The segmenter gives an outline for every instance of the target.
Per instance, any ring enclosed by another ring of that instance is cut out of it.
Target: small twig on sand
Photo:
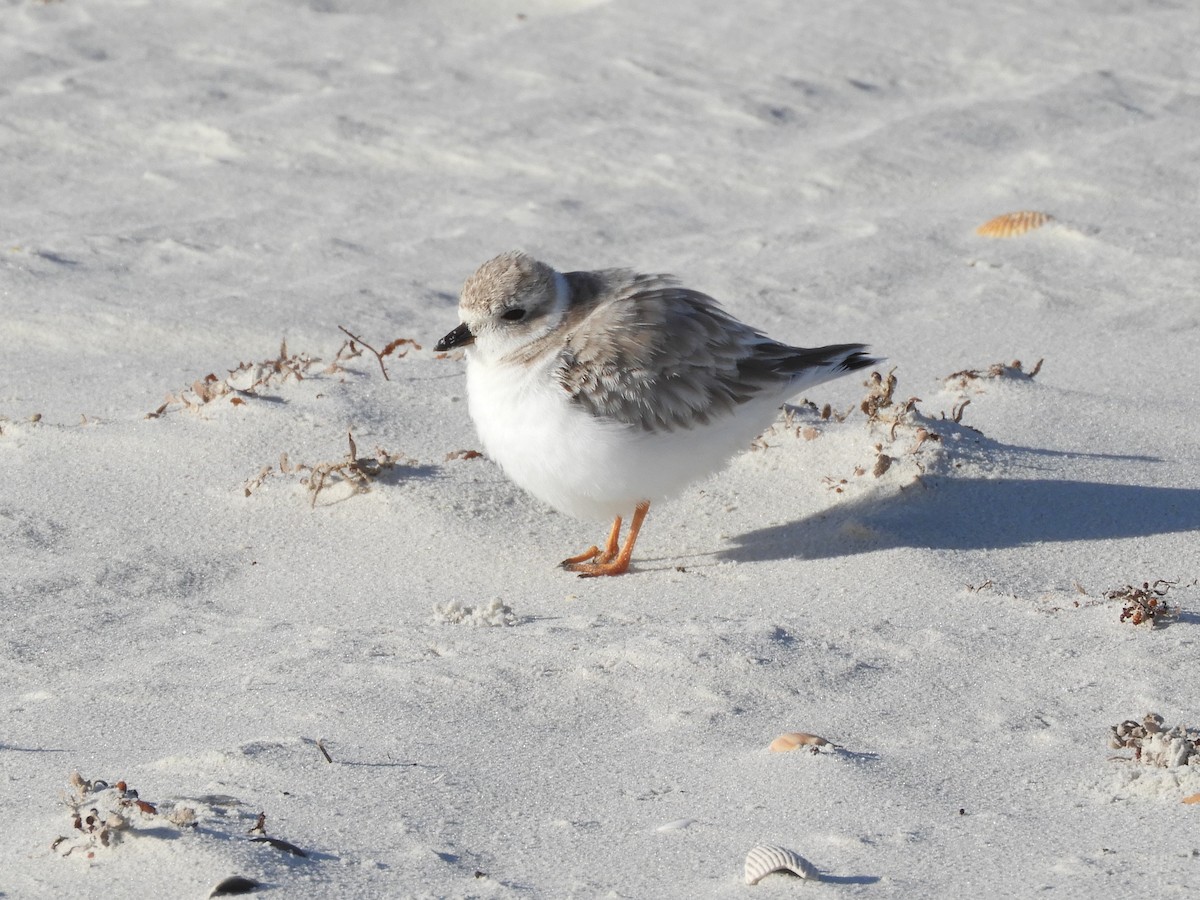
[[[385,380],[390,380],[389,376],[383,361],[383,355],[377,350],[360,338],[341,325],[336,326],[351,339],[372,352],[376,357]]]
[[[374,354],[379,364],[385,380],[390,380],[384,361],[384,357],[391,355],[400,347],[410,344],[413,349],[420,350],[422,346],[414,340],[406,338],[399,338],[389,342],[381,352],[341,325],[337,325],[339,329],[350,338],[352,342],[356,342]],[[404,357],[408,351],[406,350],[402,353],[397,354],[398,357]]]

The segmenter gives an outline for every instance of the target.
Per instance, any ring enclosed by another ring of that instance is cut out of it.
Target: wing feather
[[[874,362],[861,353],[863,345],[849,344],[808,350],[778,343],[730,316],[710,296],[678,286],[668,275],[639,275],[621,269],[589,273],[575,272],[564,275],[573,293],[572,311],[567,320],[567,339],[557,361],[556,378],[575,403],[592,414],[650,432],[696,427],[730,414],[736,407],[766,390],[781,391],[799,375],[822,366],[848,371]]]

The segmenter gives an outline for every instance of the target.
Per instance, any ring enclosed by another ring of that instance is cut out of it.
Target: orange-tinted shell
[[[796,732],[782,734],[773,741],[767,749],[771,752],[787,752],[795,750],[803,746],[810,746],[815,747],[827,745],[828,741],[821,737],[812,734]]]
[[[1026,210],[1008,213],[998,216],[981,225],[976,229],[976,233],[982,236],[997,238],[1007,238],[1017,236],[1038,228],[1053,220],[1052,216],[1042,212]]]

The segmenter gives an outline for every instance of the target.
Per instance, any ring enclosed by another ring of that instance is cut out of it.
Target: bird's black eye
[[[526,310],[519,308],[512,308],[503,313],[501,318],[508,321],[520,321],[526,314]]]

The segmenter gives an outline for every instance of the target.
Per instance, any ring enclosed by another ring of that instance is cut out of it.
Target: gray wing
[[[622,270],[607,270],[599,273],[565,273],[573,295],[573,315],[569,316],[566,345],[561,353],[556,377],[575,403],[591,413],[651,432],[694,427],[721,418],[763,391],[782,392],[787,385],[822,371],[828,377],[871,364],[860,343],[807,349],[780,344],[728,315],[707,295],[680,287],[666,275],[636,275]]]

